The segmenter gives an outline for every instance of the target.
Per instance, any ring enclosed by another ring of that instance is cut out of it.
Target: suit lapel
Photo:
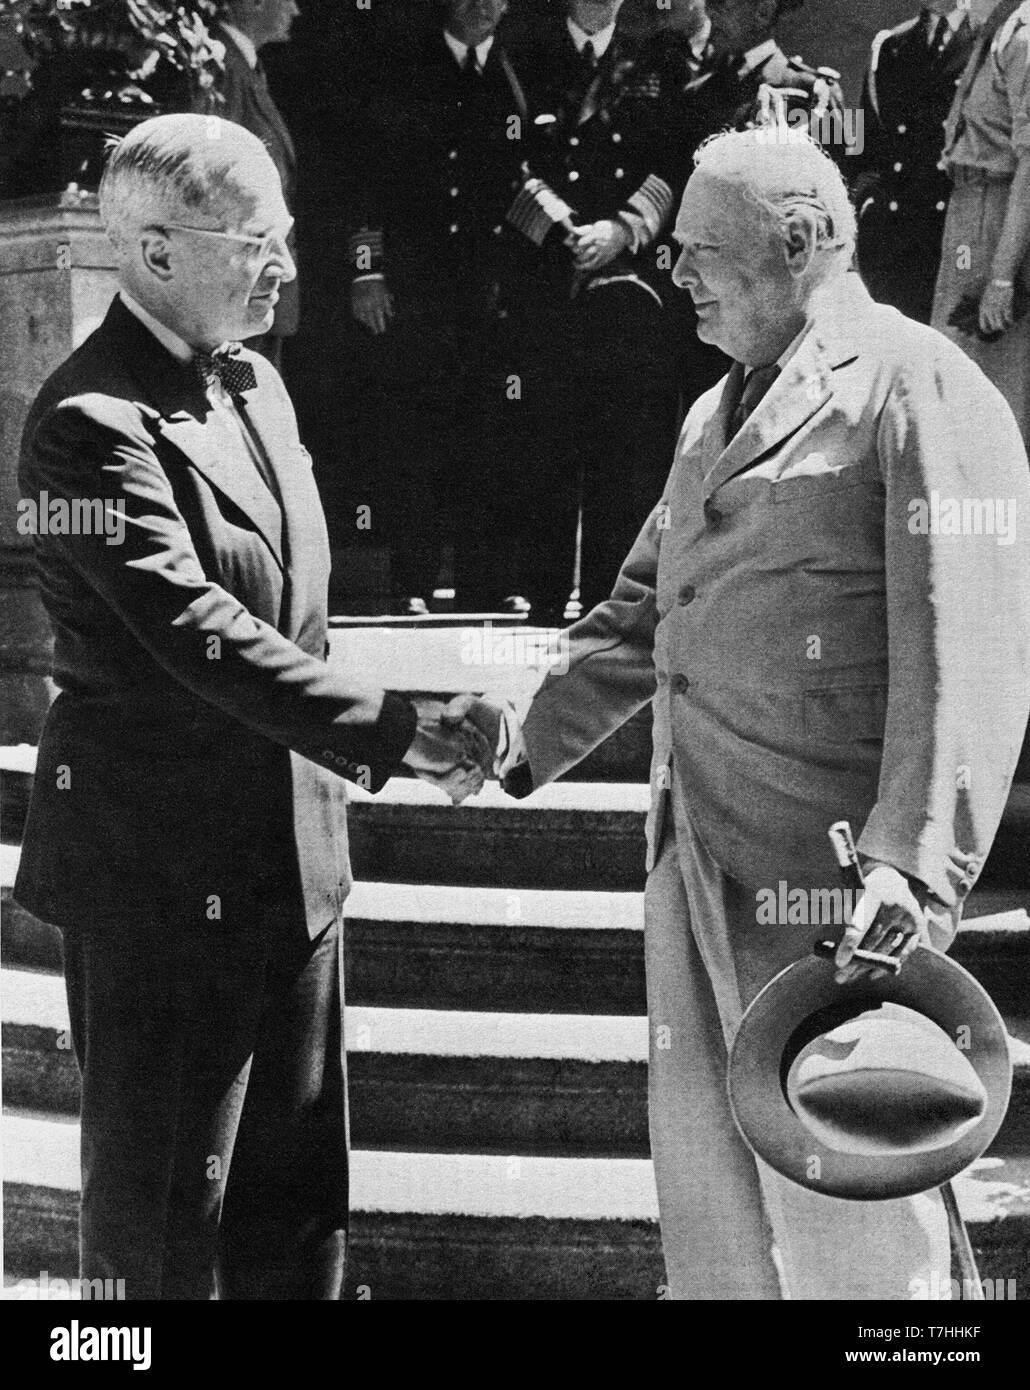
[[[212,416],[208,405],[208,418],[196,418],[188,409],[161,416],[158,426],[163,436],[186,456],[194,467],[219,491],[246,515],[263,537],[280,567],[285,568],[283,551],[282,512],[277,501],[262,480],[242,440],[235,436],[231,423]]]
[[[253,487],[254,466],[241,439],[220,428],[205,393],[189,365],[176,360],[116,296],[105,320],[104,329],[112,337],[115,348],[140,390],[140,397],[157,411],[157,430],[220,492],[251,520],[270,548],[278,563],[283,568],[282,517],[278,503],[265,486]]]
[[[705,501],[726,482],[754,464],[794,434],[831,400],[834,392],[833,372],[859,355],[849,328],[871,301],[855,275],[848,272],[843,283],[827,293],[814,312],[809,330],[775,382],[739,431],[727,444],[726,428],[741,391],[743,371],[738,362],[730,371],[718,408],[711,422],[711,451],[705,455],[718,454],[704,481]]]

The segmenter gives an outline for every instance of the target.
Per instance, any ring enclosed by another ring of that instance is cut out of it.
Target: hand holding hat
[[[875,977],[886,973],[886,968],[854,959],[856,949],[872,951],[904,961],[920,945],[932,945],[924,913],[904,876],[897,869],[885,864],[878,864],[865,871],[863,893],[856,905],[851,921],[838,946],[835,958],[837,967],[836,982],[840,985],[867,973]]]

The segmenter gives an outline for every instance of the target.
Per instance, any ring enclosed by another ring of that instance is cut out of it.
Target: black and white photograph
[[[733,1315],[745,1357],[808,1336],[810,1365],[1004,1363],[1030,1277],[1030,0],[286,0],[0,0],[0,798],[4,1330],[44,1369],[75,1361],[168,1372],[198,1335],[261,1338],[261,1317],[153,1308],[167,1302],[671,1301],[782,1306]],[[345,1327],[294,1308],[298,1338]]]

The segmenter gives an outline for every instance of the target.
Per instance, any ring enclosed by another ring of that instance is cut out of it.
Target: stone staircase
[[[356,881],[347,920],[347,1035],[351,1106],[353,1235],[349,1296],[419,1299],[655,1299],[663,1281],[647,1135],[642,903],[648,724],[639,718],[562,782],[518,803],[492,787],[459,809],[422,783],[396,778],[375,798],[355,789],[349,825]],[[6,756],[2,863],[4,914],[2,971],[4,1216],[7,1278],[74,1275],[78,1184],[77,1071],[67,1040],[59,935],[10,902],[19,828],[32,768],[31,749]],[[985,983],[1006,1016],[1013,1039],[1016,1084],[1008,1117],[989,1154],[956,1182],[984,1278],[1016,1280],[1020,1295],[1030,1288],[1030,933],[1023,908],[1030,900],[1030,786],[1013,791],[999,843],[974,893],[954,954]],[[402,663],[414,684],[440,689],[509,689],[528,699],[541,671],[458,669],[455,632],[434,635],[439,663],[420,637]],[[397,652],[381,652],[382,634],[348,630],[335,646],[338,658],[390,665],[397,686]]]

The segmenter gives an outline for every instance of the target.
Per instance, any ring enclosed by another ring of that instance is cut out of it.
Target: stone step
[[[526,800],[514,800],[493,783],[459,807],[452,807],[443,792],[415,778],[394,778],[375,796],[358,786],[350,785],[349,840],[355,877],[404,883],[427,882],[522,888],[640,890],[644,880],[644,824],[649,796],[646,782],[564,781],[542,788]],[[979,881],[983,888],[1030,887],[1030,783],[1013,786],[998,834]],[[0,759],[13,766],[3,773],[3,821],[0,832],[5,843],[17,843],[23,827],[34,751],[23,746]]]
[[[646,1083],[647,1029],[645,1018],[349,1007],[346,1016],[351,1133],[357,1147],[430,1151],[645,1157],[649,1154]],[[62,979],[52,974],[6,969],[0,973],[3,1013],[4,1106],[58,1114],[76,1114],[79,1106],[79,1077],[69,1043],[67,1009]],[[990,1151],[995,1154],[1030,1153],[1030,1045],[1013,1038],[1014,1090],[1005,1122]]]
[[[632,890],[644,887],[644,823],[648,802],[647,784],[559,783],[544,787],[524,801],[513,801],[494,783],[459,807],[450,807],[443,793],[421,781],[394,778],[377,796],[357,787],[348,817],[351,860],[357,878],[406,883],[426,882],[524,888]],[[1030,784],[1013,787],[1003,821],[978,883],[985,888],[1030,887]]]
[[[501,1012],[553,1012],[615,1015],[645,1012],[643,961],[643,894],[629,891],[552,890],[357,882],[348,900],[346,938],[348,997],[354,1004],[445,1009],[477,1008]],[[982,981],[1006,1017],[1027,1015],[1026,978],[1030,939],[1024,904],[1030,903],[1030,891],[976,888],[970,897],[964,922],[952,954]],[[10,901],[18,854],[17,846],[0,846],[0,891],[3,895],[4,928],[0,942],[4,965],[61,970],[60,933]],[[1003,917],[985,927],[980,921],[993,913]]]
[[[517,1155],[383,1153],[356,1149],[351,1156],[353,1235],[350,1296],[363,1284],[372,1298],[655,1299],[662,1283],[652,1166],[644,1159],[541,1158]],[[78,1175],[78,1126],[73,1122],[17,1113],[6,1117],[4,1131],[6,1268],[10,1278],[46,1270],[54,1277],[75,1273]],[[984,1279],[1015,1279],[1024,1298],[1030,1272],[1030,1159],[981,1159],[955,1182]]]

